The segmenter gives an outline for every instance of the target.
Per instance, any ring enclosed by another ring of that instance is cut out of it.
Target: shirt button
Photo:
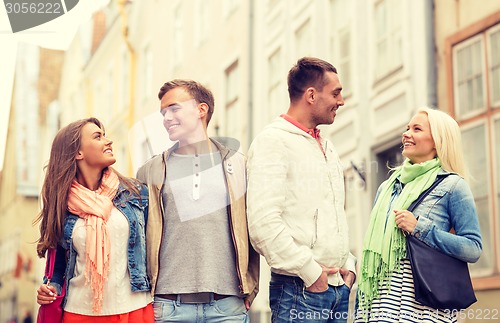
[[[418,233],[415,233],[415,237],[418,238],[420,237],[420,232],[416,232]]]

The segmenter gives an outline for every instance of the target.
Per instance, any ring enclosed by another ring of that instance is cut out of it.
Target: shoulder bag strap
[[[406,209],[411,212],[423,201],[423,199],[436,187],[437,187],[439,183],[443,181],[449,174],[444,174],[446,175],[438,175],[436,179],[432,185],[427,189],[421,193],[417,199]]]
[[[53,275],[55,262],[56,254],[56,249],[54,248],[50,248],[48,249],[47,250],[47,257],[45,271],[45,275],[48,281],[47,283],[50,283],[50,279],[51,281]]]

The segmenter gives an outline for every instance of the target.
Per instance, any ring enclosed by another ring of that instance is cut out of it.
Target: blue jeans
[[[347,322],[350,289],[346,285],[336,286],[329,286],[327,291],[319,293],[307,292],[301,279],[297,277],[285,276],[272,273],[270,284],[270,304],[272,315],[272,322],[280,323],[285,322],[332,322],[336,323]]]
[[[188,323],[237,322],[248,322],[248,316],[243,299],[233,296],[217,300],[211,299],[210,303],[194,304],[184,304],[176,301],[155,297],[153,305],[155,322],[184,322]]]

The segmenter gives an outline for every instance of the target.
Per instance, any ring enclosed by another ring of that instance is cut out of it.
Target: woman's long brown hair
[[[73,122],[61,129],[56,135],[53,141],[48,164],[45,168],[46,172],[41,192],[42,206],[42,210],[34,221],[34,224],[40,222],[40,238],[37,245],[37,252],[39,257],[44,257],[45,253],[48,248],[56,248],[63,236],[64,223],[67,212],[67,201],[70,188],[73,181],[76,177],[78,171],[76,157],[81,145],[81,137],[82,129],[86,124],[91,123],[95,124],[104,131],[102,123],[96,118],[88,118]],[[118,175],[120,182],[129,190],[139,195],[137,180],[126,178],[114,170]]]

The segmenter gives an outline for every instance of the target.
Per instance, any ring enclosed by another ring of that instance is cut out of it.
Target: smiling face
[[[100,171],[116,162],[116,159],[113,154],[112,147],[112,141],[105,137],[103,130],[93,123],[88,123],[81,129],[81,139],[80,148],[76,157],[79,169],[95,169]]]
[[[437,154],[434,141],[432,136],[428,117],[426,113],[416,113],[410,121],[407,127],[407,131],[403,133],[402,139],[403,147],[403,155],[409,159],[413,163],[421,163],[435,158]]]
[[[204,122],[202,117],[205,116],[208,109],[208,107],[205,103],[198,104],[184,88],[180,87],[176,87],[168,91],[161,100],[161,109],[160,111],[163,116],[163,123],[169,135],[170,140],[174,141],[178,141],[182,144],[187,143],[196,142],[200,140],[200,136],[203,136],[205,132]]]
[[[327,82],[321,91],[315,89],[314,95],[317,96],[314,109],[312,113],[312,122],[315,126],[321,124],[333,124],[336,115],[336,111],[345,104],[341,93],[342,87],[338,75],[333,72],[326,72],[324,77],[326,78]]]

